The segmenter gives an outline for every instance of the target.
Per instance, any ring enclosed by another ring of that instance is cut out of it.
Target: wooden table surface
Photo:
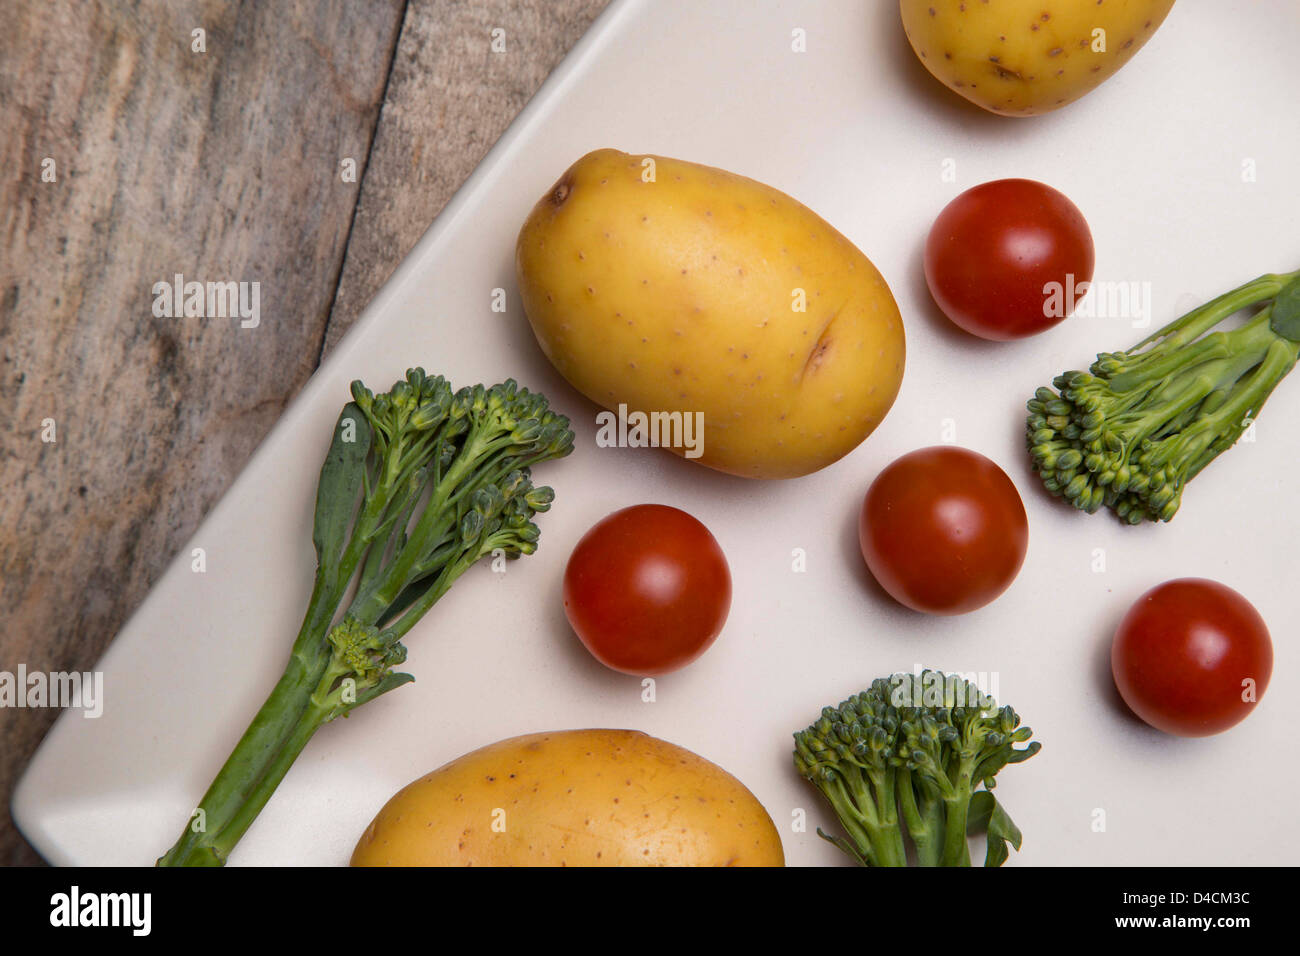
[[[0,1],[0,253],[0,672],[88,671],[302,385],[513,118],[604,6],[607,0],[283,0],[245,5],[206,0]],[[54,718],[56,710],[2,708],[0,717],[0,865],[39,863],[6,812],[13,785]],[[259,282],[261,319],[156,317],[154,285],[179,273],[187,280]]]

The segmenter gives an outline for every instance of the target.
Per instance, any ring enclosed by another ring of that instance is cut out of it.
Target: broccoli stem
[[[915,779],[905,766],[899,768],[897,778],[898,801],[920,866],[938,866],[943,852],[939,833],[943,829],[944,804],[930,793],[924,793],[921,802],[917,801],[917,789],[922,786],[921,781]]]
[[[242,804],[265,777],[270,766],[302,720],[310,698],[303,688],[317,684],[327,661],[304,637],[319,634],[320,621],[327,610],[332,617],[333,608],[318,579],[317,587],[285,670],[198,804],[203,816],[197,820],[193,815],[182,837],[157,863],[161,866],[190,865],[223,865],[226,856],[219,854],[209,835],[223,830],[234,817]]]
[[[265,778],[270,765],[302,719],[304,709],[302,701],[308,697],[298,692],[305,677],[295,659],[286,671],[223,766],[199,804],[203,817],[193,817],[182,837],[158,862],[161,866],[224,865],[225,857],[217,848],[214,836],[228,825],[251,794]]]
[[[944,833],[940,862],[941,866],[970,867],[971,861],[967,836],[967,821],[971,795],[971,769],[967,763],[963,773],[959,775],[952,794],[944,797]]]
[[[268,753],[268,760],[249,788],[238,792],[238,799],[232,802],[227,820],[210,840],[193,846],[183,859],[171,861],[164,865],[198,865],[223,864],[231,851],[264,807],[310,739],[320,727],[330,719],[329,715],[311,703],[289,727],[278,747]]]
[[[868,775],[875,793],[879,823],[873,836],[880,866],[907,866],[906,851],[899,822],[899,812],[895,797],[896,768],[891,766],[882,772],[869,770]]]
[[[428,609],[446,593],[457,578],[481,557],[492,552],[495,546],[487,546],[481,551],[454,564],[448,563],[432,585],[398,617],[395,623],[387,626],[399,639],[407,633]]]
[[[352,672],[337,650],[334,654],[309,653],[295,648],[281,679],[260,709],[199,805],[204,810],[204,831],[189,830],[158,863],[164,866],[223,865],[231,850],[259,814],[309,740],[321,726],[352,707],[330,701],[338,681]],[[445,565],[433,586],[405,612],[389,632],[399,640],[469,567],[492,548],[478,549]],[[305,633],[321,616],[313,608],[303,626]],[[352,619],[369,625],[372,620]]]
[[[819,788],[832,806],[843,827],[850,837],[857,854],[870,865],[875,866],[881,865],[875,839],[878,829],[871,824],[858,801],[851,795],[844,779],[837,775],[830,779],[819,783]]]
[[[1158,340],[1163,347],[1178,348],[1194,341],[1228,317],[1245,308],[1273,298],[1289,283],[1300,276],[1300,270],[1289,274],[1265,274],[1196,308],[1153,333],[1128,351],[1130,355],[1140,355],[1143,348]]]
[[[1197,423],[1195,436],[1199,447],[1196,453],[1185,455],[1193,462],[1189,466],[1186,480],[1190,480],[1222,451],[1234,444],[1256,416],[1278,384],[1295,366],[1300,349],[1300,344],[1276,337],[1270,344],[1264,356],[1243,386],[1231,393],[1231,397],[1212,414],[1202,417]]]
[[[830,789],[822,788],[838,814],[851,821],[850,832],[859,851],[873,866],[906,866],[906,856],[894,801],[892,774],[871,772],[856,768],[852,778],[846,778],[851,768],[845,767],[832,778]]]

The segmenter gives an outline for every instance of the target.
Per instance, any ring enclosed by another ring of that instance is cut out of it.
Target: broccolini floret
[[[544,396],[518,387],[512,379],[488,389],[481,385],[453,392],[446,380],[415,368],[385,394],[375,395],[358,380],[351,385],[353,400],[343,408],[320,474],[313,527],[317,567],[310,603],[284,673],[210,787],[178,842],[158,861],[159,865],[221,865],[319,727],[413,678],[393,670],[407,658],[401,638],[471,565],[494,552],[513,558],[535,552],[540,532],[531,519],[551,506],[553,491],[531,485],[530,466],[571,453],[574,437],[567,418],[550,410]]]
[[[1008,764],[1024,761],[1040,750],[1038,741],[1016,748],[1033,735],[1010,706],[998,708],[994,699],[961,677],[926,670],[918,675],[900,674],[875,680],[867,690],[833,707],[825,707],[819,720],[795,736],[794,763],[799,774],[816,786],[831,804],[848,839],[818,833],[865,866],[905,866],[908,862],[904,832],[913,845],[917,862],[921,866],[970,866],[967,832],[987,832],[986,866],[1000,866],[1008,856],[1007,843],[1020,848],[1022,835],[991,793],[997,773]]]
[[[1099,354],[1089,372],[1071,371],[1055,377],[1055,390],[1041,386],[1028,404],[1027,439],[1032,465],[1048,491],[1090,514],[1106,506],[1126,522],[1169,521],[1179,508],[1185,486],[1222,452],[1233,446],[1251,424],[1275,387],[1293,368],[1300,353],[1300,272],[1283,275],[1265,275],[1194,310],[1125,351]],[[1262,304],[1257,313],[1233,331],[1210,331],[1239,310]]]

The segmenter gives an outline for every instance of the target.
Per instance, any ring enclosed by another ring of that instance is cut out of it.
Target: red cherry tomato
[[[977,336],[993,340],[1011,340],[1037,334],[1065,319],[1082,297],[1094,273],[1094,246],[1087,223],[1077,207],[1059,191],[1032,180],[1008,179],[981,184],[961,194],[942,210],[928,234],[924,259],[926,279],[936,304],[956,325]]]
[[[1014,484],[996,464],[975,452],[949,445],[916,450],[894,461],[876,478],[865,496],[859,520],[859,538],[862,554],[873,576],[894,599],[915,610],[942,615],[962,614],[986,605],[1002,593],[1016,577],[1027,551],[1028,527],[1026,512]]]
[[[1147,592],[1132,606],[1119,626],[1112,647],[1112,671],[1119,693],[1136,715],[1155,728],[1179,736],[1206,736],[1223,731],[1243,720],[1266,689],[1272,672],[1273,650],[1266,624],[1255,608],[1239,593],[1212,580],[1190,578],[1168,581]]]
[[[564,607],[571,626],[588,650],[609,668],[640,676],[653,676],[673,671],[691,662],[710,646],[723,627],[731,602],[731,578],[723,551],[705,526],[686,512],[665,505],[647,504],[619,510],[594,525],[578,543],[569,559],[564,579]]]

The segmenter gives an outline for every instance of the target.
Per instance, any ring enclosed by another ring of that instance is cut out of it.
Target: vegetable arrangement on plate
[[[903,322],[888,284],[869,259],[835,228],[786,193],[730,172],[681,160],[600,149],[577,160],[531,210],[516,240],[517,278],[527,319],[542,351],[573,388],[606,409],[642,414],[670,450],[717,470],[752,479],[798,478],[845,458],[878,427],[899,392],[905,356]],[[552,490],[531,485],[530,468],[573,450],[569,421],[515,382],[458,390],[416,368],[382,396],[355,382],[321,471],[315,516],[316,586],[285,672],[161,865],[222,864],[312,735],[324,724],[413,678],[393,670],[406,658],[401,639],[463,572],[487,553],[533,554]],[[505,740],[464,755],[396,793],[361,837],[351,860],[358,865],[783,865],[781,837],[757,797],[718,766],[677,746],[630,730],[562,730]],[[1192,311],[1125,352],[1101,353],[1089,372],[1065,372],[1028,402],[1028,454],[1045,490],[1090,513],[1106,506],[1130,524],[1173,518],[1186,484],[1239,438],[1300,354],[1300,273],[1263,276]],[[828,800],[843,834],[825,837],[863,866],[971,866],[968,835],[985,834],[984,865],[1000,866],[1024,838],[992,791],[999,773],[1041,749],[1016,713],[958,675],[927,671],[878,679],[795,735],[794,769]],[[575,639],[611,670],[646,678],[687,667],[724,631],[733,587],[726,555],[701,518],[669,505],[645,503],[600,518],[570,553],[558,594]],[[977,451],[944,445],[903,454],[870,482],[857,519],[861,557],[889,597],[917,612],[972,614],[1007,593],[1026,558],[1030,521],[1008,472]],[[1005,178],[967,190],[938,214],[925,245],[924,276],[937,306],[960,329],[997,342],[1041,334],[1067,319],[1091,283],[1095,251],[1087,221],[1068,197],[1041,182]],[[1137,0],[1083,13],[1075,4],[901,2],[903,26],[922,63],[957,93],[993,112],[1019,116],[1054,110],[1089,91],[1132,57],[1169,11],[1171,0]],[[1210,580],[1177,580],[1155,587],[1134,605],[1112,640],[1112,678],[1126,704],[1153,728],[1190,737],[1225,731],[1252,712],[1272,676],[1272,648],[1265,622],[1242,595]],[[1222,330],[1230,315],[1256,309],[1238,329]],[[699,444],[686,443],[686,425],[699,415]]]

